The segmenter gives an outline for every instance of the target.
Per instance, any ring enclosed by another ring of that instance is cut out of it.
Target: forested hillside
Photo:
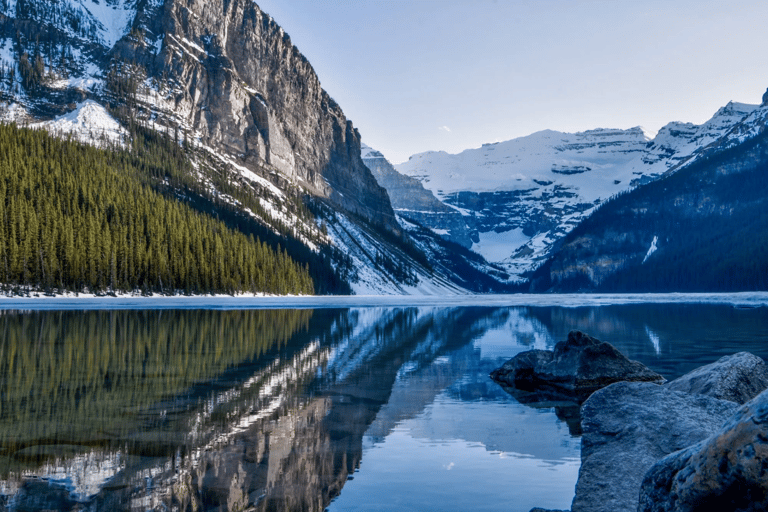
[[[162,144],[139,138],[142,147],[133,151],[100,149],[52,137],[46,132],[0,124],[0,282],[7,292],[21,287],[53,292],[66,290],[98,292],[134,291],[168,293],[210,293],[263,292],[280,294],[293,293],[313,294],[313,283],[306,264],[298,264],[281,246],[271,247],[252,234],[234,229],[212,215],[200,212],[203,196],[170,198],[149,186],[152,181],[168,185],[168,190],[179,197],[183,175],[174,163],[174,154],[162,150]]]
[[[532,289],[558,291],[587,290],[627,292],[698,291],[703,292],[768,290],[768,131],[739,145],[715,153],[662,179],[638,188],[605,204],[572,231],[566,238],[560,250],[535,273],[532,279]]]

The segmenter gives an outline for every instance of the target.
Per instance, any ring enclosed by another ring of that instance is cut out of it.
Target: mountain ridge
[[[417,180],[440,201],[462,213],[468,230],[477,234],[470,247],[491,262],[501,265],[520,282],[556,250],[559,241],[597,206],[617,195],[695,162],[700,157],[740,143],[760,132],[765,124],[768,108],[730,101],[703,124],[673,122],[666,125],[654,136],[639,126],[625,130],[600,128],[571,134],[552,130],[543,130],[524,137],[465,150],[454,155],[443,152],[427,152],[414,155],[394,168],[400,173]]]

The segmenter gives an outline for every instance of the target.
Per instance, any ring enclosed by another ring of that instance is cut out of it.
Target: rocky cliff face
[[[459,211],[436,199],[432,192],[424,188],[421,182],[411,177],[398,173],[393,166],[382,153],[362,143],[362,160],[371,171],[379,184],[387,190],[396,213],[402,217],[415,221],[447,239],[466,248],[470,248],[473,242],[479,241],[476,231],[469,228],[464,218]]]
[[[155,60],[154,73],[164,73],[177,83],[182,93],[173,98],[173,108],[194,131],[201,134],[205,143],[240,157],[245,163],[256,166],[266,164],[305,186],[314,194],[324,197],[350,211],[396,231],[397,226],[386,194],[364,166],[360,157],[360,137],[337,104],[323,89],[311,65],[291,42],[289,36],[251,0],[167,0],[164,6],[162,20],[163,48]]]
[[[38,119],[72,110],[75,102],[89,98],[129,107],[131,117],[162,130],[182,134],[223,159],[229,160],[275,182],[283,188],[289,185],[315,195],[390,231],[399,232],[386,192],[378,185],[360,159],[360,136],[334,100],[323,90],[313,68],[278,24],[251,0],[143,0],[136,2],[116,0],[65,0],[54,4],[37,0],[18,1],[8,0],[1,2],[4,56],[5,66],[19,71],[3,88],[5,102],[21,104],[27,116]],[[25,53],[35,66],[38,57],[44,72],[22,84],[21,54]]]

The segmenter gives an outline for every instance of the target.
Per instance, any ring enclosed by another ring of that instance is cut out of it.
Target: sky
[[[323,86],[361,133],[363,142],[383,153],[392,163],[401,163],[414,154],[435,149],[455,153],[487,143],[507,140],[545,129],[573,132],[596,128],[626,128],[641,126],[653,133],[672,120],[702,124],[729,101],[758,104],[768,86],[768,1],[663,0],[256,0],[258,5],[281,25],[315,69]]]

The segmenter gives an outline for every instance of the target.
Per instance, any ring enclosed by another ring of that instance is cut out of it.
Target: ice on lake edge
[[[477,295],[473,294],[449,296],[419,295],[298,296],[222,295],[196,296],[138,296],[134,295],[98,296],[86,294],[63,296],[14,297],[10,296],[0,297],[0,310],[20,309],[27,310],[84,310],[107,309],[260,309],[305,308],[309,309],[326,308],[391,307],[427,306],[438,307],[463,307],[472,306],[495,307],[519,307],[523,306],[544,307],[580,307],[637,304],[689,303],[694,304],[723,304],[741,308],[768,307],[768,292],[739,292],[735,293],[670,293],[648,294],[535,294]]]

